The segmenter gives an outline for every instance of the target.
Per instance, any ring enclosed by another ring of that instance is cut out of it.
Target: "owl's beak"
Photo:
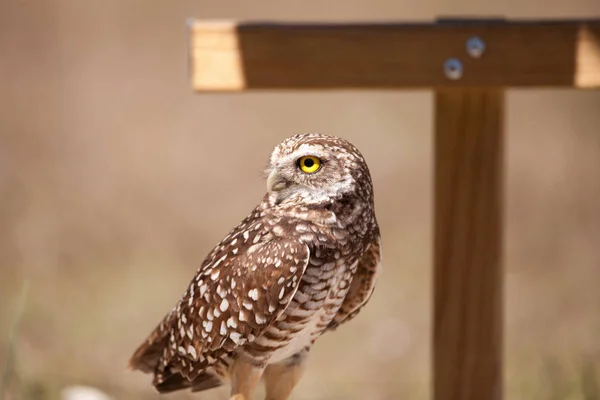
[[[277,170],[273,169],[269,175],[267,181],[267,188],[269,193],[280,191],[286,188],[288,183],[287,180],[278,174]]]

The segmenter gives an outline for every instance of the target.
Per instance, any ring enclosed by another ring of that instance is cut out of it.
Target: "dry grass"
[[[9,385],[13,379],[13,375],[15,375],[15,363],[16,343],[19,333],[19,327],[23,314],[26,303],[29,287],[28,281],[24,282],[21,295],[17,302],[17,307],[14,313],[14,318],[6,346],[6,351],[4,357],[4,368],[0,372],[0,399],[4,400],[4,396],[9,392]]]

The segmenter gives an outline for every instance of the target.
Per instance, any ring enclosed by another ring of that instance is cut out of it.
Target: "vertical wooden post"
[[[435,148],[434,305],[433,368],[434,400],[493,400],[502,398],[502,352],[503,296],[501,250],[502,226],[503,136],[504,90],[502,89],[439,89],[435,94]]]

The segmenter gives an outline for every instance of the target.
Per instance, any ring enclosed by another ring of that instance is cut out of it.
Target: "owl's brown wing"
[[[192,382],[218,359],[223,357],[237,348],[255,340],[284,312],[296,292],[309,260],[309,250],[306,245],[269,234],[249,226],[234,230],[208,257],[176,307],[137,350],[130,361],[131,368],[154,373],[154,384],[160,391],[160,384],[177,373]],[[260,228],[261,224],[257,222],[249,225],[256,225]]]
[[[378,233],[358,263],[356,272],[352,280],[350,287],[342,305],[333,319],[327,327],[328,330],[334,330],[341,324],[350,320],[355,317],[370,298],[373,292],[378,276],[381,271],[381,240]]]

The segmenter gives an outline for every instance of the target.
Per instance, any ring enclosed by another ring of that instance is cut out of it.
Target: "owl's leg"
[[[306,362],[308,358],[309,348],[307,347],[301,351],[286,359],[278,363],[274,364],[268,365],[265,370],[264,376],[266,388],[266,400],[287,400],[296,385],[302,376],[306,366]]]
[[[239,357],[234,362],[230,370],[231,384],[231,388],[232,388],[230,400],[252,400],[254,391],[261,377],[264,367],[243,357]]]

